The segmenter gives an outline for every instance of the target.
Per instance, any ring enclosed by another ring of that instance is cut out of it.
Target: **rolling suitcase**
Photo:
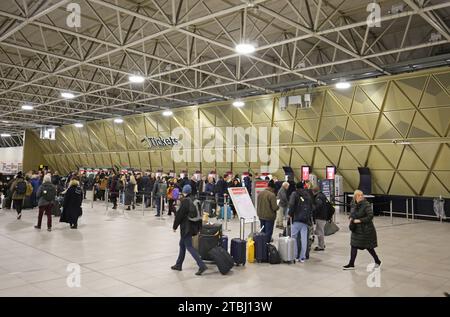
[[[255,244],[255,258],[258,263],[265,262],[267,262],[267,237],[265,233],[261,232],[257,233],[255,233],[253,237]]]
[[[225,275],[226,274],[231,270],[234,265],[234,261],[230,254],[224,249],[224,248],[216,246],[209,251],[209,256],[216,264],[221,274]]]
[[[245,218],[241,218],[240,223],[240,234],[239,238],[233,238],[231,241],[231,249],[230,251],[235,263],[238,265],[243,264],[241,265],[245,265],[246,259],[246,246],[247,242],[248,241],[244,240]],[[242,231],[242,236],[241,234]]]
[[[213,259],[209,255],[209,251],[213,248],[220,245],[220,241],[222,233],[222,224],[204,224],[200,232],[199,237],[199,253],[202,259],[211,261]]]
[[[281,260],[283,262],[291,264],[291,263],[295,263],[295,251],[296,243],[295,239],[290,236],[283,236],[279,238],[278,243],[278,249]],[[287,232],[289,230],[286,230],[286,234]],[[290,232],[288,233],[291,233],[291,229]]]
[[[276,247],[272,244],[268,243],[267,245],[268,255],[268,262],[271,264],[280,264],[281,262],[280,254],[279,253]]]
[[[221,245],[224,249],[228,251],[228,236],[224,235],[221,238]]]

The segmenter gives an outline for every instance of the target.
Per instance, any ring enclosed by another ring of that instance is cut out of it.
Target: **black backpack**
[[[194,222],[201,222],[202,220],[202,214],[200,206],[200,201],[196,199],[196,200],[193,201],[189,198],[185,198],[189,200],[190,207],[189,211],[188,216],[189,221]]]
[[[47,189],[42,191],[42,196],[46,201],[50,202],[55,200],[56,196],[56,191],[55,187],[52,186]]]
[[[268,262],[271,264],[281,264],[281,258],[277,249],[273,244],[268,243],[267,245],[268,257]]]
[[[27,184],[24,180],[20,181],[16,184],[16,189],[15,187],[16,194],[21,195],[25,195],[26,193],[27,188]]]

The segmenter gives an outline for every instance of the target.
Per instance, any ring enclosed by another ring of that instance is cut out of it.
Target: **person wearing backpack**
[[[190,253],[195,260],[199,268],[195,275],[202,275],[208,268],[201,258],[199,254],[192,244],[192,237],[198,234],[201,228],[202,223],[200,211],[194,204],[191,198],[191,194],[192,190],[190,185],[185,185],[182,190],[182,195],[180,207],[176,214],[173,225],[173,231],[176,232],[177,228],[180,227],[180,240],[179,244],[180,248],[176,264],[171,267],[172,270],[181,271],[185,256],[186,250]]]
[[[110,179],[111,179],[111,181],[109,189],[111,201],[113,204],[112,210],[113,209],[117,209],[117,199],[119,195],[120,191],[120,180],[118,175],[114,172]]]
[[[22,213],[23,204],[27,191],[27,183],[24,179],[22,172],[18,172],[15,179],[10,188],[10,191],[12,195],[13,205],[17,212],[17,219],[19,220],[21,219]]]
[[[297,242],[297,235],[300,234],[301,238],[301,247],[300,254],[298,254],[298,246],[295,250],[295,257],[300,263],[304,263],[307,258],[306,254],[308,246],[308,229],[312,224],[312,216],[313,204],[311,195],[307,188],[302,188],[302,183],[296,184],[297,190],[291,194],[289,201],[289,210],[288,214],[291,219],[291,224],[292,236]]]
[[[313,251],[324,251],[325,247],[325,225],[328,219],[327,204],[327,199],[325,195],[321,192],[319,187],[317,186],[313,188],[314,198],[314,209],[313,216],[315,224],[316,224],[315,233],[318,237],[318,246]]]
[[[56,186],[52,185],[51,176],[48,174],[44,176],[43,183],[37,191],[36,196],[38,200],[39,213],[38,216],[38,224],[33,228],[40,229],[44,212],[47,216],[47,230],[51,232],[52,224],[52,213],[51,215],[52,208],[55,203],[56,195]]]
[[[157,213],[155,216],[160,216],[160,215],[164,210],[164,200],[166,199],[167,195],[167,184],[165,179],[159,179],[159,180],[155,185],[155,202]]]

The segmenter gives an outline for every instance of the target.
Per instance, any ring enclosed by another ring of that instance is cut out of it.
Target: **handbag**
[[[339,227],[333,222],[327,222],[324,227],[324,235],[327,236],[331,235],[339,231]]]

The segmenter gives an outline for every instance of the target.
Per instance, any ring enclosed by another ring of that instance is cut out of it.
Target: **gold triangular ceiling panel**
[[[408,146],[407,145],[402,156],[398,169],[401,170],[427,170],[426,166]]]
[[[316,93],[312,93],[311,95],[312,101],[311,105],[311,109],[298,109],[297,115],[298,114],[302,113],[302,117],[306,117],[308,116],[315,117],[320,116],[321,111],[323,105],[325,92],[320,92]]]
[[[233,112],[230,106],[220,106],[216,107],[216,126],[221,127],[232,126],[233,124]],[[196,119],[196,115],[195,113],[195,117]]]
[[[435,74],[436,79],[440,82],[442,86],[443,86],[448,90],[446,91],[450,92],[450,72],[446,72],[446,73],[439,74]]]
[[[158,171],[156,170],[162,167],[161,159],[161,156],[159,152],[150,152],[150,157],[152,169],[155,171]]]
[[[387,119],[383,116],[381,116],[377,132],[376,133],[375,139],[395,139],[402,138],[401,134],[397,131]]]
[[[427,183],[422,196],[438,197],[441,195],[445,197],[449,197],[449,193],[448,191],[439,181],[432,173],[429,177],[428,183]]]
[[[435,129],[443,136],[445,136],[445,134],[449,126],[450,120],[450,107],[440,107],[442,108],[427,109],[423,109],[421,110],[423,114],[428,120],[428,121],[433,123]]]
[[[450,95],[439,84],[432,75],[429,82],[422,99],[420,105],[421,109],[422,108],[441,106],[446,106],[450,105]]]
[[[391,181],[394,173],[392,170],[387,171],[383,170],[371,170],[372,177],[374,181],[378,186],[381,191],[380,193],[382,194],[386,194],[388,190]]]
[[[292,142],[294,143],[305,142],[312,142],[313,140],[311,136],[307,134],[301,126],[300,123],[297,122],[295,126],[295,130]]]
[[[392,166],[386,157],[389,154],[384,153],[382,154],[377,147],[372,147],[372,149],[370,155],[368,159],[368,164],[367,164],[370,169],[392,169]]]
[[[443,147],[440,152],[434,167],[435,170],[450,170],[450,150],[448,144],[444,144]]]
[[[135,168],[141,168],[141,164],[140,164],[138,152],[132,151],[134,152],[129,152],[130,165]]]
[[[293,125],[293,121],[287,121],[285,122],[276,122],[275,121],[274,126],[279,128],[279,143],[281,144],[290,143],[291,141],[292,135],[293,129],[294,131]]]
[[[421,113],[417,113],[414,118],[413,123],[408,136],[410,138],[418,138],[431,137],[438,136],[437,132],[436,132],[430,124],[419,114]]]
[[[329,161],[325,156],[320,149],[321,148],[317,148],[316,151],[314,159],[314,164],[315,170],[318,168],[325,168],[325,167],[330,165],[334,165],[333,162]]]
[[[138,152],[139,154],[139,159],[141,163],[142,167],[146,170],[151,168],[149,157],[147,152]]]
[[[303,165],[308,165],[311,163],[306,161],[305,160],[295,149],[292,152],[291,162],[290,165],[294,170],[294,172],[298,170]]]
[[[337,116],[333,117],[322,117],[321,128],[319,132],[319,141],[339,141],[343,139],[345,130],[345,126],[347,121],[348,116]]]
[[[317,110],[318,112],[313,108],[307,108],[305,109],[298,109],[297,114],[297,119],[302,119],[319,118],[320,116],[320,110]]]
[[[348,112],[350,112],[350,108],[351,108],[354,91],[354,86],[350,89],[344,90],[340,90],[332,89],[328,91],[333,94],[336,99],[340,102],[344,109]]]
[[[407,97],[394,83],[392,83],[387,93],[385,104],[384,111],[396,110],[411,109],[415,109],[415,107],[413,103]]]
[[[390,190],[389,194],[394,195],[407,195],[414,196],[417,194],[411,190],[411,189],[398,174],[399,173],[396,173],[393,180]]]
[[[357,169],[357,167],[361,166],[350,153],[349,150],[344,147],[341,157],[340,163],[339,164],[339,168],[342,169]]]
[[[406,137],[411,121],[412,121],[415,110],[405,110],[401,111],[396,111],[384,112],[384,114],[387,118],[396,128],[402,135],[404,137]]]
[[[359,183],[359,172],[356,170],[342,170],[340,169],[339,171],[342,176],[344,177],[344,181],[346,181],[349,185],[349,191],[353,192],[358,187]]]
[[[217,107],[210,107],[206,108],[200,109],[200,123],[201,127],[208,127],[215,126],[216,108]]]
[[[293,156],[297,154],[295,153],[296,151],[298,156],[299,155],[306,161],[307,165],[312,165],[312,161],[314,152],[314,148],[312,147],[302,147],[294,149],[292,156],[295,157]]]
[[[252,103],[252,122],[255,123],[264,123],[271,122],[273,105],[273,101],[272,99],[268,99],[266,100],[262,100],[255,102]]]
[[[380,82],[382,83],[378,83],[364,84],[359,86],[367,95],[374,104],[378,109],[381,109],[384,98],[386,91],[387,84],[384,82]]]
[[[347,140],[367,140],[368,138],[368,136],[366,136],[359,126],[351,120],[349,120],[347,124],[347,128],[345,132],[345,136],[344,139]]]
[[[449,192],[447,191],[450,191],[450,171],[434,171],[434,173],[440,181],[446,188],[447,192],[447,196]]]
[[[418,194],[423,185],[427,177],[428,172],[426,171],[399,171],[399,172],[410,186],[415,189],[415,190]]]
[[[338,163],[341,152],[342,147],[340,146],[321,146],[318,150],[320,149],[321,150],[316,152],[316,153],[321,151],[324,156],[326,156],[331,164],[331,165],[338,166]],[[323,167],[325,168],[326,166],[324,165]],[[316,162],[315,165],[317,166]]]
[[[329,116],[344,115],[347,113],[341,108],[344,107],[340,105],[336,97],[332,96],[329,91],[326,95],[325,100],[323,111],[323,116]]]
[[[146,115],[145,118],[144,123],[145,121],[145,127],[147,135],[147,136],[151,136],[153,134],[157,132],[157,123],[153,117]]]
[[[316,139],[315,138],[319,123],[319,119],[307,119],[303,120],[299,120],[296,124],[300,124],[305,131],[310,135],[312,139]]]
[[[375,131],[376,124],[379,114],[377,113],[370,113],[372,114],[367,114],[353,115],[353,117],[358,123],[361,128],[368,136],[372,137]]]
[[[411,147],[425,163],[429,168],[430,168],[436,156],[438,150],[440,146],[440,144],[432,143],[418,143],[420,144],[415,144],[411,145]]]
[[[274,111],[274,120],[276,121],[293,120],[295,117],[296,108],[292,106],[287,108],[285,111],[281,111],[279,105],[279,99],[276,103],[276,105]],[[283,98],[285,97],[280,97]]]
[[[422,76],[418,77],[410,78],[398,80],[396,82],[399,87],[410,100],[417,105],[419,103],[422,92],[424,88],[427,77],[428,76]]]
[[[397,166],[403,150],[403,145],[395,144],[388,144],[384,145],[376,145],[376,146],[387,158],[392,164],[393,166]]]
[[[359,164],[358,166],[364,166],[365,162],[366,162],[370,146],[362,145],[352,145],[350,146],[346,146],[347,150],[351,152],[352,154],[356,159]]]
[[[379,113],[379,110],[373,101],[369,98],[368,97],[360,87],[358,87],[357,86],[353,104],[351,109],[351,113],[353,114],[357,114],[375,112]]]

